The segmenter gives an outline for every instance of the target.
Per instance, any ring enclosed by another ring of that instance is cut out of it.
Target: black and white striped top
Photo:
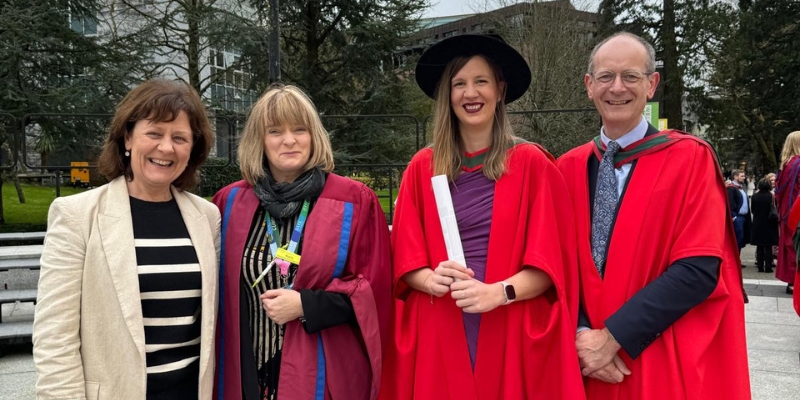
[[[198,399],[198,387],[201,326],[201,273],[197,255],[175,199],[165,202],[149,202],[136,199],[130,198],[145,335],[147,375],[147,399]]]

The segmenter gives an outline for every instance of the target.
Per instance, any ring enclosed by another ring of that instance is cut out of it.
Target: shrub
[[[239,167],[235,162],[228,163],[228,158],[209,158],[201,169],[200,174],[200,183],[197,194],[203,197],[213,196],[219,190],[229,184],[242,179]]]

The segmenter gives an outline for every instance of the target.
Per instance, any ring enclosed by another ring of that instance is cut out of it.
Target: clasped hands
[[[294,290],[288,289],[276,289],[267,291],[260,296],[262,303],[268,317],[274,322],[281,325],[304,316],[303,311],[300,293]]]
[[[594,329],[582,331],[577,334],[576,341],[576,346],[582,375],[609,383],[619,383],[623,381],[624,377],[631,374],[631,372],[617,353],[621,347],[608,330],[609,329],[605,328],[601,330]]]
[[[471,313],[481,313],[490,311],[505,303],[501,284],[486,284],[473,278],[475,273],[470,269],[454,261],[442,261],[425,279],[423,286],[424,291],[436,297],[441,297],[450,292],[450,296],[456,301],[456,305],[466,312]]]

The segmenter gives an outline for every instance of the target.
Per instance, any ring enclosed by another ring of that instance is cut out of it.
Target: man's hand
[[[596,379],[605,382],[614,384],[622,382],[625,376],[631,375],[631,372],[624,363],[624,361],[617,355],[615,355],[611,363],[589,375],[590,378]]]
[[[599,330],[588,330],[578,333],[576,340],[576,345],[580,364],[583,376],[588,376],[613,362],[614,358],[621,347],[606,328]]]
[[[281,325],[299,318],[303,316],[303,311],[300,293],[294,290],[284,289],[277,289],[275,290],[269,290],[260,296],[264,308],[269,318],[274,322]]]

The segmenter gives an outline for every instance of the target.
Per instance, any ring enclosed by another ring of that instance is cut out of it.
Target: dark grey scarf
[[[313,168],[303,173],[293,183],[276,182],[270,173],[268,167],[264,166],[268,177],[262,178],[254,187],[254,191],[260,202],[266,209],[273,218],[282,219],[293,215],[299,211],[304,200],[311,200],[315,199],[320,195],[325,184],[326,174],[318,168]]]

